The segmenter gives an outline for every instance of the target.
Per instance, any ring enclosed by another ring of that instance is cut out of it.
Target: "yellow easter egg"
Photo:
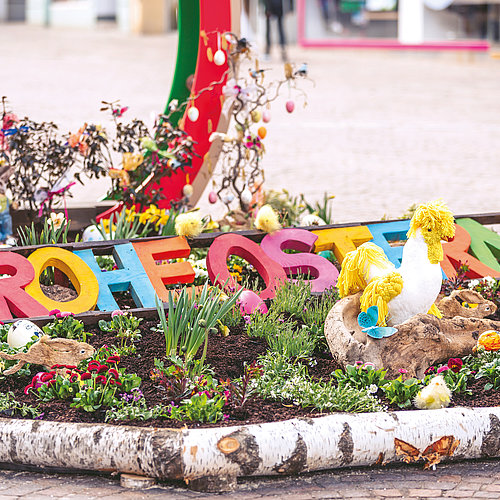
[[[260,121],[262,116],[260,111],[256,110],[255,110],[251,112],[251,117],[253,122],[256,123]]]

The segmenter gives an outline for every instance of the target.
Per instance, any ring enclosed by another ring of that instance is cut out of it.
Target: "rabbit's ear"
[[[479,293],[472,290],[463,290],[461,291],[460,292],[460,296],[465,302],[481,304],[485,302],[485,300]]]

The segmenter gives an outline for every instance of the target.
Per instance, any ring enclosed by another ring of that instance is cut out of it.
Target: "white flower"
[[[477,280],[472,280],[470,281],[468,287],[469,285],[469,289],[473,289],[474,288],[480,284],[479,280],[475,279]]]
[[[378,386],[374,384],[371,384],[368,389],[368,391],[370,394],[374,394],[377,393],[378,389]]]
[[[482,279],[482,281],[483,283],[488,285],[488,287],[492,287],[496,285],[496,279],[490,276],[487,276]]]

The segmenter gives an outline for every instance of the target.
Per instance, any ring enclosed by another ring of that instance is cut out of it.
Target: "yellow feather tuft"
[[[366,287],[366,274],[370,265],[374,265],[378,267],[388,267],[391,265],[382,249],[373,243],[369,242],[363,244],[353,251],[347,253],[342,263],[342,269],[337,281],[337,286],[341,298],[358,292]]]
[[[441,375],[437,375],[431,379],[428,385],[424,388],[415,396],[414,401],[415,406],[420,409],[437,409],[446,407],[449,405],[451,398],[451,391],[447,386],[445,381]]]
[[[186,237],[191,238],[197,236],[201,233],[203,229],[203,225],[201,219],[198,214],[192,212],[188,212],[177,216],[175,222],[175,230],[177,235]]]
[[[401,275],[395,271],[389,274],[381,277],[374,278],[367,286],[364,291],[360,301],[362,311],[366,312],[368,308],[374,305],[378,306],[378,311],[379,315],[377,324],[380,326],[386,326],[386,318],[388,314],[388,303],[395,297],[400,294],[403,288],[403,279]]]
[[[420,228],[424,235],[426,231],[436,233],[440,239],[449,238],[453,238],[455,234],[455,226],[452,212],[442,200],[438,200],[427,204],[422,204],[418,206],[410,222],[410,229],[407,235],[408,238],[415,236],[416,230]]]
[[[260,230],[268,233],[272,233],[282,228],[279,221],[277,213],[273,209],[270,205],[263,205],[259,210],[255,220],[255,227]]]

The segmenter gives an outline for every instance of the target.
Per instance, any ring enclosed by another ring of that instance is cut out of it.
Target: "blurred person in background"
[[[287,62],[286,41],[283,25],[283,5],[282,0],[264,0],[266,20],[266,47],[264,60],[270,60],[271,46],[271,18],[276,18],[278,27],[279,41],[281,48],[281,54],[283,62]]]

